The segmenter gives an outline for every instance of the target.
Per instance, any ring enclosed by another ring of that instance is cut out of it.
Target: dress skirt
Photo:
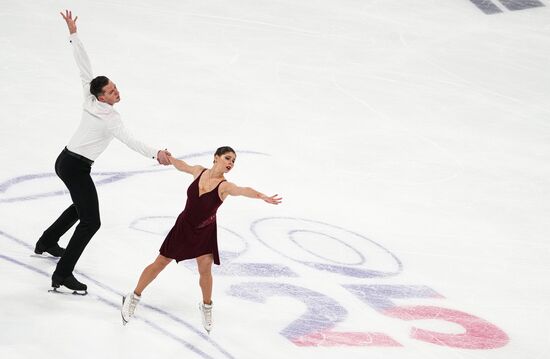
[[[166,237],[160,249],[160,254],[168,258],[174,259],[178,262],[186,259],[190,259],[209,254],[213,254],[213,260],[216,265],[220,265],[217,240],[217,225],[215,219],[209,221],[198,226],[192,226],[185,218],[185,212],[182,212],[178,217],[175,224]]]

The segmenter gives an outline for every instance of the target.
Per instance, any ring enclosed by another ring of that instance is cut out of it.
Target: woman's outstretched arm
[[[244,196],[250,198],[256,199],[260,199],[268,203],[277,205],[282,202],[282,197],[280,197],[276,194],[272,196],[268,196],[250,187],[240,187],[232,183],[226,182],[224,184],[224,188],[222,188],[222,195],[224,199],[227,195],[236,196]],[[223,194],[227,194],[224,197]]]

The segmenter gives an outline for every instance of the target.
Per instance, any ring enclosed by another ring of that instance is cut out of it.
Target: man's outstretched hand
[[[76,33],[77,31],[76,20],[77,22],[78,16],[76,16],[73,20],[72,16],[72,12],[69,10],[65,10],[65,14],[62,12],[60,12],[61,15],[66,22],[69,30],[70,34]]]
[[[171,163],[169,158],[171,155],[171,153],[169,151],[165,150],[159,150],[157,154],[157,160],[160,164],[165,165],[170,165]]]

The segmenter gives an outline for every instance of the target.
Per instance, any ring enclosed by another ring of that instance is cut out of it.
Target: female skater
[[[225,180],[224,174],[229,172],[234,166],[236,155],[235,151],[230,147],[220,147],[215,152],[213,165],[209,170],[199,165],[192,166],[181,160],[169,157],[170,163],[179,170],[193,175],[195,179],[188,188],[186,205],[183,211],[178,217],[175,224],[167,236],[160,249],[160,253],[154,262],[144,269],[134,290],[123,298],[123,304],[121,310],[123,324],[127,323],[134,314],[135,308],[140,300],[143,291],[172,260],[180,261],[186,259],[196,258],[200,278],[199,282],[202,293],[203,299],[199,306],[202,317],[203,326],[209,333],[212,327],[212,277],[211,270],[212,262],[220,265],[217,242],[216,212],[227,196],[242,196],[259,199],[271,204],[279,204],[282,199],[276,195],[269,197],[249,187],[240,187]]]

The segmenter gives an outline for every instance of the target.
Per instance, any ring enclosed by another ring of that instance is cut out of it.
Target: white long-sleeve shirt
[[[95,161],[100,154],[102,154],[114,137],[116,138],[133,150],[149,158],[156,158],[157,150],[135,139],[132,135],[125,127],[121,120],[119,113],[110,105],[106,103],[98,101],[95,96],[90,93],[90,82],[94,78],[90,61],[82,43],[76,33],[70,35],[70,41],[72,45],[74,57],[79,69],[83,87],[84,97],[83,109],[81,121],[76,131],[67,145],[68,149],[89,159]]]

